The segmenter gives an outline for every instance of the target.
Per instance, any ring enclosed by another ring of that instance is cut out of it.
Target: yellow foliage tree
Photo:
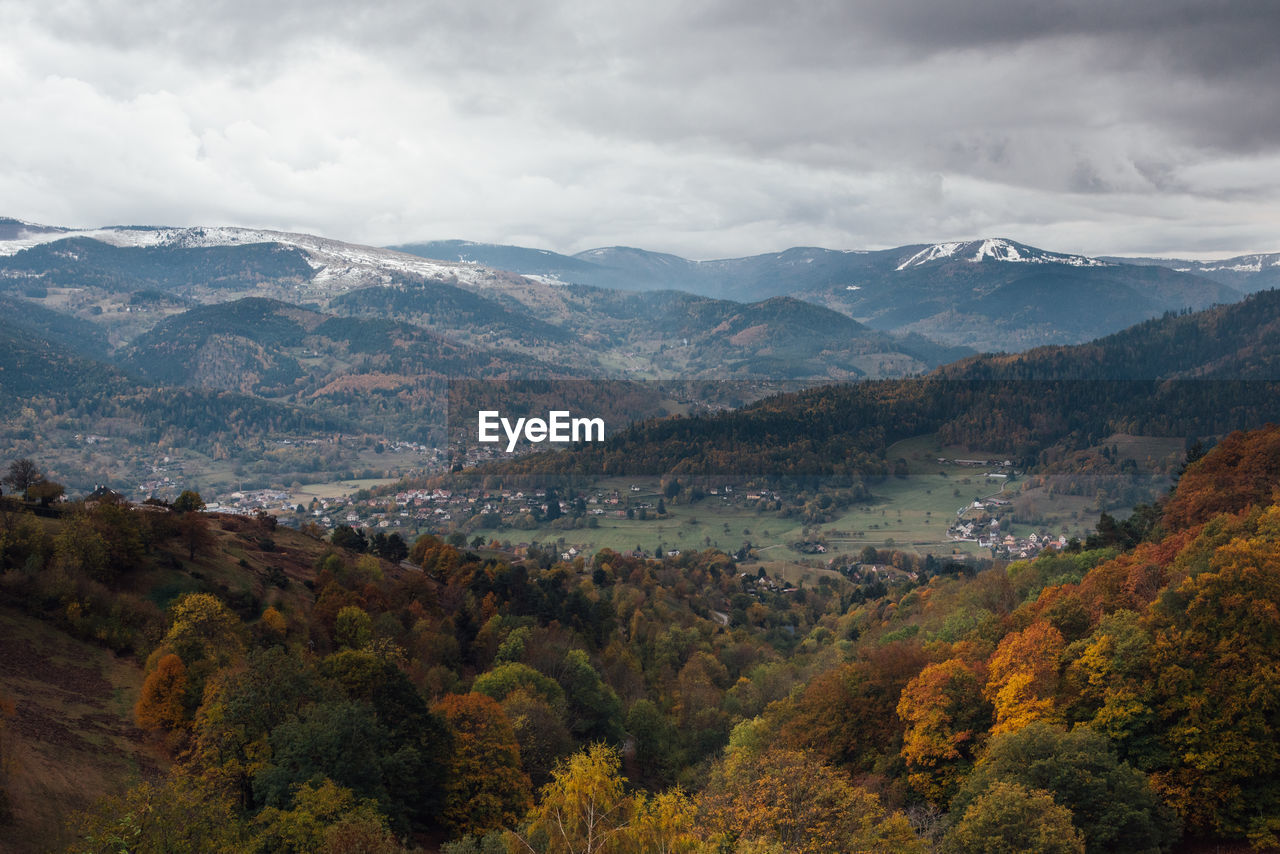
[[[896,713],[906,726],[901,754],[908,768],[908,779],[912,786],[932,802],[943,806],[953,796],[968,769],[972,767],[976,752],[991,724],[991,709],[982,696],[982,682],[973,669],[959,659],[950,659],[924,668],[903,690]]]
[[[713,771],[710,784],[698,799],[713,844],[738,846],[745,841],[779,846],[792,854],[826,854],[833,851],[884,854],[921,854],[925,849],[903,814],[887,812],[874,794],[853,785],[845,775],[823,762],[811,751],[772,748],[759,755],[749,751],[732,751]]]
[[[996,722],[991,734],[1015,731],[1035,720],[1057,721],[1054,702],[1059,680],[1059,661],[1065,647],[1064,639],[1060,632],[1047,622],[1037,621],[1023,631],[1009,634],[1002,640],[989,662],[989,675],[984,694],[994,707]]]
[[[625,791],[626,779],[620,775],[621,761],[617,751],[603,744],[596,744],[557,765],[552,781],[542,788],[538,804],[530,814],[530,821],[523,833],[515,835],[521,850],[545,854],[619,854],[625,851],[626,834],[635,804]]]
[[[700,850],[701,842],[695,832],[697,809],[693,801],[677,788],[651,796],[641,793],[636,796],[634,807],[634,818],[625,836],[624,845],[627,850],[639,854],[694,854]]]

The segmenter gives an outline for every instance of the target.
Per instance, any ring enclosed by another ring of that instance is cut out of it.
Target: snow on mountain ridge
[[[979,263],[986,259],[1012,263],[1046,264],[1050,263],[1093,267],[1110,266],[1105,262],[1084,256],[1055,253],[1037,249],[1004,239],[997,238],[976,241],[939,243],[928,246],[905,259],[894,270],[899,271],[947,258],[960,257],[971,263]]]
[[[15,240],[0,241],[0,256],[10,255],[33,246],[74,237],[88,238],[119,247],[163,247],[198,248],[273,243],[296,248],[304,252],[310,265],[317,272],[311,284],[323,290],[339,291],[374,284],[388,283],[397,272],[437,280],[451,280],[478,288],[498,286],[498,277],[492,270],[470,262],[451,262],[431,260],[393,250],[347,243],[307,234],[259,229],[220,226],[216,227],[109,227],[34,234],[25,233]]]
[[[959,248],[965,244],[956,242],[934,244],[911,256],[895,268],[898,272],[911,266],[918,266],[942,258],[952,257]]]
[[[1226,271],[1244,273],[1260,273],[1264,268],[1273,267],[1280,267],[1280,253],[1245,255],[1219,261],[1205,261],[1197,262],[1192,266],[1172,268],[1181,272],[1205,272]]]

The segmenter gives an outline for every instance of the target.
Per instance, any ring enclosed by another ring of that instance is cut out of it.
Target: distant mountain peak
[[[66,229],[57,227],[47,226],[9,217],[0,217],[0,241],[7,241],[33,237],[39,235],[64,233]]]
[[[989,238],[980,240],[937,243],[915,252],[900,263],[895,269],[899,271],[949,259],[980,263],[987,260],[1012,263],[1051,264],[1097,267],[1110,266],[1106,262],[1084,256],[1050,252],[1002,238]]]
[[[1280,254],[1255,254],[1240,256],[1219,261],[1208,261],[1171,268],[1181,272],[1203,273],[1207,272],[1226,271],[1241,273],[1261,273],[1265,268],[1274,267],[1280,267]]]

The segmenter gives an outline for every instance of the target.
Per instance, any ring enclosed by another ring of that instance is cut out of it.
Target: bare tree
[[[29,458],[22,458],[12,461],[9,465],[3,481],[22,493],[25,501],[29,499],[28,492],[30,487],[43,480],[43,476],[40,472],[34,461]]]

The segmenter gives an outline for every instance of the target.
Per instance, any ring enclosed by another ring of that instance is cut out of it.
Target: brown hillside
[[[6,708],[2,734],[5,765],[0,771],[10,795],[14,824],[0,828],[0,852],[32,852],[52,850],[70,841],[63,830],[72,815],[106,794],[118,793],[141,778],[156,776],[169,765],[163,755],[131,722],[131,708],[142,682],[143,673],[138,663],[71,637],[45,623],[6,607],[0,609],[0,682]]]

